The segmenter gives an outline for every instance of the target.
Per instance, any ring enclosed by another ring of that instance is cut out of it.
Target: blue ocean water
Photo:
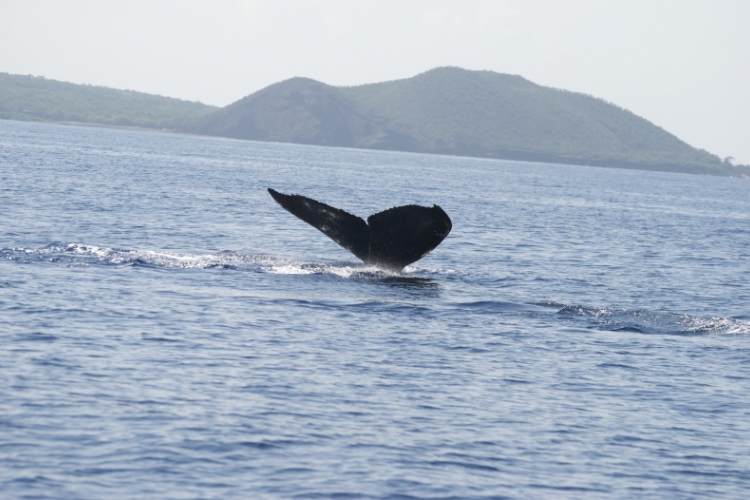
[[[750,486],[750,180],[252,142],[133,131],[0,121],[0,497],[8,499],[379,498],[748,498]],[[453,220],[453,232],[433,253],[397,274],[364,266],[322,234],[281,209],[267,194],[268,187],[309,196],[362,216],[407,203],[442,206]]]

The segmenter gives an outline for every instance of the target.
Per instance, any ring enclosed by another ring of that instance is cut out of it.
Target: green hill
[[[724,175],[736,175],[739,171],[708,152],[694,148],[662,129],[626,110],[591,96],[537,85],[519,76],[451,68],[438,68],[408,79],[351,87],[334,87],[306,78],[295,78],[272,85],[214,113],[194,130],[199,133],[246,139],[510,159]]]
[[[125,90],[120,90],[103,87],[68,83],[37,77],[0,73],[0,119],[44,121],[79,122],[118,126],[134,126],[159,129],[184,130],[195,126],[197,121],[219,108],[199,103]]]
[[[212,114],[193,130],[197,133],[252,140],[355,147],[361,147],[359,137],[368,133],[377,117],[360,114],[338,88],[305,78],[293,78],[265,88]]]
[[[663,129],[626,110],[592,96],[537,85],[519,76],[446,67],[435,69],[407,79],[350,87],[336,87],[305,78],[293,78],[267,87],[221,109],[203,104],[131,91],[60,82],[39,77],[0,74],[0,119],[34,120],[90,123],[117,126],[135,126],[254,140],[429,153],[719,175],[750,176],[750,166],[734,166],[705,151],[694,148]]]

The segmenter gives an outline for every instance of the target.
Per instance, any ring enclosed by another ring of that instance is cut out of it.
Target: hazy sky
[[[409,77],[437,66],[448,65],[522,75],[539,84],[592,94],[631,110],[696,146],[750,165],[750,0],[493,0],[398,0],[307,0],[215,0],[211,1],[149,0],[96,0],[86,1],[0,0],[0,72],[40,75],[52,79],[130,89],[219,105],[227,104],[275,82],[294,76],[304,76],[335,85],[352,85]]]

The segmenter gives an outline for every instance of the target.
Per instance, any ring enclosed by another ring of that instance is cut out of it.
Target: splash
[[[150,267],[164,269],[227,269],[285,275],[332,275],[346,279],[388,279],[414,276],[418,277],[426,274],[455,273],[451,270],[423,269],[416,267],[408,267],[400,272],[384,270],[376,267],[348,262],[337,262],[331,263],[298,261],[265,254],[250,254],[230,252],[222,252],[207,254],[194,254],[149,250],[132,250],[103,247],[78,243],[55,243],[39,248],[12,248],[0,249],[0,258],[25,262],[47,262],[69,267],[110,266],[121,267]]]
[[[564,305],[560,304],[561,308],[557,311],[558,315],[572,319],[583,320],[591,328],[615,331],[632,331],[642,333],[653,333],[683,335],[745,335],[750,334],[750,322],[733,318],[719,317],[701,317],[665,311],[651,311],[640,309],[631,309],[599,307],[588,307],[577,305]]]

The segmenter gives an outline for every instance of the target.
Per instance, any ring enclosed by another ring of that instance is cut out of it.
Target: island
[[[593,96],[538,85],[522,77],[488,71],[472,71],[454,67],[440,67],[407,79],[340,88],[299,76],[269,86],[223,108],[142,93],[67,83],[36,77],[0,74],[0,119],[44,120],[164,129],[187,133],[252,140],[527,161],[743,177],[750,177],[750,167],[722,161],[718,156],[692,146],[665,130],[623,108]]]

